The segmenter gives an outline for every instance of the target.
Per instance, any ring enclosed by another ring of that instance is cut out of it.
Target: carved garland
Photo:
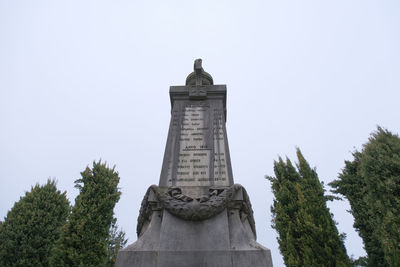
[[[156,209],[165,209],[172,214],[184,220],[197,221],[208,219],[220,213],[226,208],[230,209],[235,208],[239,208],[241,219],[247,218],[255,236],[256,233],[253,212],[246,190],[240,184],[236,184],[227,188],[210,187],[209,194],[200,198],[194,199],[188,196],[184,195],[179,187],[169,187],[166,192],[155,185],[150,186],[146,193],[142,202],[138,218],[137,231],[138,237],[146,221],[150,220],[154,208],[159,207]],[[234,201],[235,194],[241,189],[243,193],[243,199],[239,201]],[[149,199],[151,194],[153,199]]]
[[[163,207],[172,214],[180,218],[185,220],[198,221],[208,219],[216,215],[224,210],[226,206],[227,196],[227,190],[223,189],[215,188],[209,188],[209,195],[196,199],[183,195],[181,189],[177,187],[173,187],[168,189],[163,202]]]

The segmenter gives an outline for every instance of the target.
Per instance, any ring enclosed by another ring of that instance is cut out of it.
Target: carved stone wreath
[[[225,208],[230,209],[239,209],[241,218],[247,218],[255,236],[256,233],[252,207],[246,191],[241,185],[237,184],[223,188],[213,187],[209,188],[209,193],[199,198],[192,198],[183,194],[181,188],[177,187],[170,187],[166,191],[155,185],[150,186],[147,191],[142,202],[138,217],[137,232],[138,236],[139,236],[146,221],[151,220],[153,210],[166,210],[175,216],[185,220],[196,221],[204,220],[213,217],[223,211]],[[236,193],[241,190],[243,192],[242,197],[240,201],[235,200]]]
[[[194,199],[181,193],[183,191],[178,187],[170,187],[167,192],[163,203],[164,208],[172,214],[182,219],[187,220],[196,221],[208,219],[216,215],[224,210],[226,206],[227,195],[227,191],[223,188],[209,188],[209,196],[203,196],[200,198]]]

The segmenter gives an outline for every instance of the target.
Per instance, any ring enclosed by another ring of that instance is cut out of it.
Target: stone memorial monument
[[[256,231],[252,208],[246,191],[240,184],[234,184],[225,124],[226,120],[226,85],[214,85],[211,75],[203,70],[201,58],[194,62],[194,71],[187,77],[185,86],[170,86],[170,97],[172,109],[171,119],[159,184],[150,186],[145,195],[141,205],[137,226],[138,241],[119,251],[116,266],[121,267],[133,266],[138,267],[187,267],[272,267],[271,251],[256,242]]]

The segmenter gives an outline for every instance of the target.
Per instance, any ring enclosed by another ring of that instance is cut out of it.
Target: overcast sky
[[[327,183],[335,179],[354,149],[359,149],[378,125],[399,134],[400,64],[400,1],[373,1],[140,1],[36,1],[0,0],[0,215],[2,219],[13,205],[35,183],[44,184],[49,177],[57,179],[59,189],[66,192],[72,203],[78,192],[73,186],[86,166],[99,159],[115,166],[120,175],[121,198],[115,209],[119,224],[126,232],[130,243],[136,240],[136,221],[142,198],[150,184],[158,184],[170,117],[169,85],[184,85],[186,76],[192,71],[194,58],[202,58],[204,69],[213,76],[215,84],[227,84],[227,130],[235,182],[244,185],[248,192],[254,209],[259,242],[271,249],[274,266],[284,266],[276,240],[277,234],[271,227],[270,205],[274,199],[264,175],[273,175],[273,161],[283,155],[295,160],[295,147],[299,147],[310,164],[316,168],[321,180]],[[360,256],[365,254],[361,240],[352,227],[353,218],[346,210],[350,208],[344,201],[329,204],[340,231],[347,234],[346,247],[349,255]]]

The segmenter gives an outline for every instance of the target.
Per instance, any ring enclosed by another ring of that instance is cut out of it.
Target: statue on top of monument
[[[189,86],[202,86],[213,85],[213,81],[212,77],[209,73],[205,72],[202,66],[202,59],[196,59],[194,62],[194,72],[190,73],[187,78],[186,81],[186,85]]]
[[[204,73],[204,70],[202,66],[202,59],[196,59],[194,63],[194,71],[195,71],[197,76],[200,76],[203,71]]]

